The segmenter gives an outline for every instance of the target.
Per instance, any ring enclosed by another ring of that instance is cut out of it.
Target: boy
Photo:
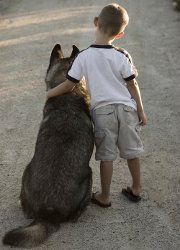
[[[126,51],[116,48],[111,44],[114,40],[122,37],[125,29],[129,22],[129,18],[125,9],[116,3],[107,5],[103,8],[99,16],[94,18],[94,24],[96,29],[95,36],[95,43],[85,50],[79,53],[68,70],[66,81],[51,90],[47,94],[47,98],[59,95],[69,91],[85,76],[87,87],[91,100],[91,111],[94,127],[96,150],[95,158],[100,161],[101,192],[92,194],[92,202],[102,207],[111,207],[110,196],[110,187],[113,169],[113,162],[117,157],[117,147],[120,152],[120,156],[126,160],[132,177],[132,186],[123,189],[122,192],[129,200],[136,202],[141,199],[140,170],[139,156],[143,151],[143,147],[138,133],[140,125],[143,126],[146,124],[146,116],[144,112],[140,91],[137,83],[135,79],[137,72],[133,65],[130,57]]]

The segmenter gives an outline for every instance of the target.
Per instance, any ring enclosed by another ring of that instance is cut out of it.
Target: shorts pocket
[[[115,111],[114,110],[113,106],[104,106],[99,108],[98,108],[94,111],[96,115],[106,115],[111,114]]]
[[[104,137],[105,137],[105,133],[103,132],[98,132],[100,131],[96,132],[95,131],[94,137],[95,135],[95,142],[96,146],[98,146],[99,147],[103,141]]]
[[[124,112],[124,116],[126,123],[130,125],[130,124],[134,124],[138,123],[138,120],[137,111],[132,107],[124,105],[123,108]]]
[[[102,131],[102,128],[104,128],[108,126],[112,123],[112,118],[114,113],[114,109],[112,105],[111,107],[110,105],[108,106],[104,106],[97,109],[93,111],[93,121],[95,126],[95,130],[98,131]]]
[[[135,110],[133,107],[124,105],[123,108],[124,111],[129,112],[134,112]]]
[[[138,124],[135,128],[136,132],[139,133],[140,133],[142,129],[141,127],[142,126]]]

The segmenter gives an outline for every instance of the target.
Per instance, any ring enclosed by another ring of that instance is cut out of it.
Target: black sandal
[[[108,204],[105,204],[96,199],[95,195],[96,195],[97,192],[92,194],[91,202],[101,207],[106,208],[110,207],[112,205],[110,201]]]
[[[131,188],[129,187],[128,187],[125,189],[126,188],[122,189],[122,194],[129,200],[133,202],[139,202],[141,200],[141,196],[137,195],[134,195]]]

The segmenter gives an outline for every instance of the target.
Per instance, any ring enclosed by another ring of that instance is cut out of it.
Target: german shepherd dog
[[[27,226],[18,228],[6,233],[3,239],[3,244],[18,247],[28,248],[37,246],[44,242],[51,233],[58,230],[61,222],[77,219],[86,207],[91,198],[92,178],[92,172],[89,163],[92,153],[94,144],[92,123],[90,118],[89,107],[87,102],[88,98],[81,82],[70,92],[47,100],[43,112],[43,118],[40,127],[35,148],[35,152],[31,162],[27,165],[22,178],[22,184],[20,198],[23,211],[27,217],[33,219],[33,222]],[[65,80],[66,72],[70,64],[79,51],[77,47],[73,44],[73,50],[70,57],[64,58],[61,47],[58,43],[52,51],[49,65],[46,76],[46,81],[47,89],[53,88]]]

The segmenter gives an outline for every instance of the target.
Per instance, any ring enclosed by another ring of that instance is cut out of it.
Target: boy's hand
[[[47,91],[46,95],[46,99],[47,101],[50,97],[51,99],[51,90],[50,90],[48,91]]]
[[[52,97],[54,97],[54,96],[53,92],[55,90],[51,89],[47,91],[46,94],[46,100],[47,100]],[[52,90],[53,90],[53,91],[52,91]]]
[[[142,127],[143,126],[147,124],[147,119],[145,114],[144,111],[139,111],[138,114],[140,123],[139,121],[139,123]]]
[[[137,110],[139,119],[139,124],[142,126],[146,125],[147,121],[146,115],[145,115],[142,102],[140,91],[137,81],[134,78],[133,80],[127,81],[127,87],[131,95],[136,102],[137,106]]]
[[[46,98],[49,99],[49,98],[57,96],[71,91],[75,85],[75,83],[70,81],[67,78],[65,81],[54,88],[49,90],[48,92],[47,90],[47,93]]]

